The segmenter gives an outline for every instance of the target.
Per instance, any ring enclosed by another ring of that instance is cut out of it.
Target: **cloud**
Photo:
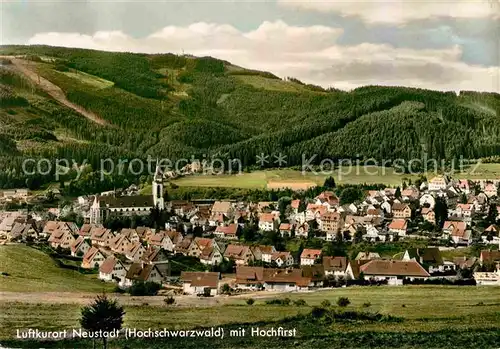
[[[337,13],[345,17],[357,16],[367,23],[378,23],[403,24],[411,21],[442,17],[455,18],[499,18],[500,8],[500,0],[452,0],[446,1],[424,0],[390,0],[386,1],[374,0],[356,0],[352,1],[338,0],[278,0],[278,3],[283,6],[296,9]]]
[[[230,61],[234,64],[249,68],[270,71],[281,77],[293,76],[305,82],[330,87],[349,89],[368,84],[387,85],[402,85],[441,90],[471,90],[500,92],[500,72],[498,66],[493,67],[475,66],[462,62],[462,48],[458,44],[442,49],[415,49],[395,47],[388,44],[363,43],[354,45],[339,45],[338,40],[343,33],[342,29],[323,26],[311,26],[305,27],[291,26],[282,21],[264,22],[254,30],[243,32],[229,25],[208,23],[195,23],[185,27],[169,26],[144,38],[133,38],[119,31],[97,32],[91,36],[77,33],[39,33],[32,37],[27,43],[86,48],[102,50],[153,53],[169,52],[178,53],[183,52],[200,56],[207,55]]]

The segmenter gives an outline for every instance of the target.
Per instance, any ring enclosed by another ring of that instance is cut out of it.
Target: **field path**
[[[66,97],[62,89],[53,83],[34,72],[26,61],[17,58],[9,57],[5,57],[12,61],[13,65],[24,75],[42,89],[53,98],[60,103],[75,111],[81,115],[94,122],[101,125],[105,125],[108,123],[94,113],[87,110],[80,106],[69,101]]]

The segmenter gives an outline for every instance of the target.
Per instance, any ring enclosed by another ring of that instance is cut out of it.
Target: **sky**
[[[425,0],[351,1],[324,0],[198,1],[74,0],[0,0],[1,12],[0,44],[42,44],[116,51],[189,54],[222,58],[242,67],[269,71],[281,77],[294,77],[308,83],[348,90],[365,85],[401,85],[449,91],[470,90],[500,92],[500,0]]]

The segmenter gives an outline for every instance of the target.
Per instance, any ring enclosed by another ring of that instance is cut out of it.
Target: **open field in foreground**
[[[298,337],[286,340],[274,338],[249,337],[241,338],[227,337],[223,340],[211,338],[202,339],[118,340],[111,342],[110,348],[196,348],[197,346],[231,348],[272,348],[289,347],[312,348],[319,346],[327,348],[395,347],[400,348],[487,348],[498,347],[500,326],[500,287],[408,286],[402,287],[380,286],[376,287],[354,287],[304,293],[273,295],[265,294],[267,298],[281,298],[288,297],[293,300],[302,299],[306,301],[306,306],[286,306],[266,305],[264,297],[255,296],[256,303],[251,306],[245,304],[245,297],[220,297],[221,303],[205,307],[170,306],[126,305],[125,326],[143,329],[187,329],[223,326],[225,330],[241,327],[275,327],[296,328]],[[40,347],[42,343],[32,342],[10,341],[17,329],[35,328],[49,330],[78,328],[80,304],[63,304],[4,302],[0,300],[0,334],[3,344],[19,347]],[[312,308],[327,298],[333,305],[340,296],[348,297],[351,303],[346,309],[352,311],[387,314],[395,317],[397,321],[391,320],[370,321],[313,319],[310,314]],[[72,340],[55,343],[44,343],[43,347],[74,348],[85,348],[91,346],[90,342]]]
[[[402,184],[402,181],[410,179],[415,180],[419,175],[400,174],[392,168],[369,166],[364,167],[360,166],[359,168],[354,167],[350,168],[340,168],[336,170],[331,174],[316,174],[309,172],[303,174],[300,170],[286,169],[280,169],[256,171],[234,175],[202,175],[186,176],[172,181],[179,186],[219,187],[252,188],[263,189],[267,187],[274,187],[272,183],[278,183],[284,186],[289,182],[291,187],[294,185],[306,185],[312,183],[319,185],[323,185],[324,181],[328,176],[332,175],[338,184],[384,184],[390,186],[398,186]],[[463,172],[454,174],[453,177],[457,178],[480,179],[496,179],[500,178],[500,164],[481,164],[477,166],[472,166]],[[426,174],[429,179],[436,175],[432,173]]]
[[[5,245],[0,247],[0,272],[7,273],[0,276],[0,291],[29,292],[48,292],[52,291],[63,292],[98,292],[109,291],[114,288],[112,285],[104,283],[98,280],[96,275],[82,274],[77,271],[60,268],[52,258],[46,254],[33,248],[23,245]]]

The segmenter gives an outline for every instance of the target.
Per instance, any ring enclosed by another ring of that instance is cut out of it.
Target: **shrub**
[[[349,299],[346,297],[339,297],[337,301],[337,305],[341,307],[345,307],[349,305],[351,303]]]
[[[286,298],[282,299],[275,299],[267,300],[266,303],[268,305],[283,305],[285,306],[290,305],[291,300],[289,298]]]
[[[325,314],[326,310],[326,309],[319,307],[314,307],[311,312],[311,316],[314,318],[320,318]]]
[[[365,302],[364,304],[363,302],[363,307],[367,308],[371,306],[371,303],[369,302]]]
[[[231,292],[232,291],[230,286],[226,283],[222,286],[221,290],[222,294],[230,294]]]
[[[331,306],[331,302],[328,300],[326,299],[321,302],[321,307],[326,308],[327,308]]]
[[[249,305],[253,305],[255,302],[255,300],[251,298],[250,298],[246,300],[246,304]]]
[[[297,306],[307,306],[307,305],[306,301],[302,299],[297,299],[299,300],[294,301],[294,305]]]
[[[175,298],[171,296],[167,297],[164,300],[165,304],[169,305],[173,305],[175,302]]]
[[[133,296],[152,296],[156,295],[161,288],[161,285],[155,282],[136,282],[129,288],[128,292]]]

